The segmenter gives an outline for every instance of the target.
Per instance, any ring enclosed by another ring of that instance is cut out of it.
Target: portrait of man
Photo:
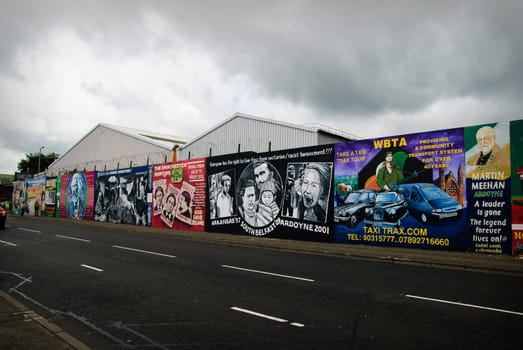
[[[282,192],[282,181],[279,174],[272,164],[266,161],[262,160],[258,160],[252,163],[252,173],[253,173],[256,186],[256,193],[257,197],[259,197],[261,189],[264,183],[270,182],[274,185],[275,191],[275,202],[280,204]]]
[[[217,217],[228,217],[233,215],[233,198],[229,193],[231,186],[232,179],[228,174],[224,174],[221,179],[221,189],[216,197],[216,213]]]
[[[240,205],[240,213],[245,222],[251,226],[256,227],[258,226],[257,220],[256,201],[256,197],[255,182],[251,179],[246,179],[242,184],[240,188],[239,194],[241,202]]]
[[[154,208],[154,215],[160,215],[163,208],[164,189],[160,186],[157,186],[155,190],[154,199],[155,203]]]
[[[378,185],[382,191],[391,191],[396,190],[399,182],[404,179],[404,175],[402,170],[393,160],[393,154],[391,151],[387,151],[385,156],[385,160],[381,167],[377,173],[377,181]]]
[[[499,146],[496,141],[496,130],[490,126],[484,126],[477,131],[476,136],[477,145],[480,151],[470,157],[467,161],[467,165],[473,166],[476,165],[496,165],[505,166],[510,163],[510,158],[508,152]]]
[[[169,193],[166,199],[163,212],[163,217],[169,221],[171,223],[174,219],[174,215],[173,211],[175,207],[176,203],[176,199],[174,194],[173,193]]]
[[[269,167],[268,163],[264,161],[258,161],[254,163],[253,168],[256,185],[258,189],[262,186],[261,185],[267,181],[272,181],[273,178],[272,171]]]

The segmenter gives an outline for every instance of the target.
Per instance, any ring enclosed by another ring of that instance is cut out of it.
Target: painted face
[[[274,196],[272,192],[270,191],[263,191],[261,195],[261,202],[266,205],[268,205],[273,202],[274,198]]]
[[[242,196],[243,202],[243,206],[246,212],[247,213],[251,214],[255,212],[255,200],[256,202],[255,190],[254,186],[250,186],[245,188],[245,191],[243,197]]]
[[[313,169],[307,169],[305,172],[302,184],[302,191],[304,206],[307,208],[311,208],[317,204],[322,190],[320,177],[317,171]]]
[[[188,206],[185,200],[184,201],[182,197],[182,200],[180,201],[179,210],[178,208],[179,212],[181,212],[186,211],[188,208]]]
[[[295,177],[295,168],[292,166],[288,168],[288,177],[293,178]]]
[[[230,189],[231,185],[231,182],[229,180],[225,180],[223,183],[223,191],[224,193],[228,193]]]
[[[496,141],[496,136],[494,130],[490,127],[484,127],[480,129],[479,129],[476,135],[477,142],[478,146],[480,149],[481,153],[485,155],[491,152],[492,149]]]
[[[164,195],[162,190],[157,190],[156,192],[155,199],[157,203],[161,203],[163,199],[163,197]]]
[[[257,185],[259,186],[268,180],[269,180],[270,175],[270,171],[267,163],[263,163],[255,168],[254,169],[255,180]]]
[[[175,199],[173,195],[172,195],[167,198],[167,206],[166,210],[169,212],[171,212],[173,209],[175,205]]]

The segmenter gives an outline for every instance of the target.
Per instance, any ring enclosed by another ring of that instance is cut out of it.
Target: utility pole
[[[42,149],[46,147],[42,146],[41,146],[39,150],[38,161],[38,169],[37,173],[39,174],[40,172],[40,167],[41,153]]]

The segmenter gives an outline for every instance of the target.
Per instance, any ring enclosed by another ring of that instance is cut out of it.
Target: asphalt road
[[[512,349],[521,347],[520,335],[523,324],[523,279],[519,276],[388,263],[185,240],[162,234],[158,230],[147,233],[132,232],[122,225],[82,225],[60,220],[29,220],[22,217],[9,217],[7,229],[0,231],[0,288],[26,304],[31,303],[41,314],[94,349],[136,348],[143,349],[371,349],[381,348],[422,349],[462,348],[493,349]]]

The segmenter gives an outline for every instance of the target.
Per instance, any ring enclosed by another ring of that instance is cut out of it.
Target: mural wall
[[[523,120],[510,122],[511,156],[511,190],[512,200],[511,204],[512,212],[512,254],[519,256],[523,256]]]
[[[61,218],[65,218],[83,220],[93,220],[94,212],[94,181],[96,174],[93,170],[90,172],[77,173],[64,175],[60,177],[60,188],[59,209]]]
[[[53,177],[54,178],[46,178],[44,207],[42,210],[45,216],[53,217],[55,215],[57,203],[57,178]]]
[[[201,231],[205,231],[205,222],[204,218],[206,205],[206,160],[202,158],[198,159],[154,165],[153,168],[152,205],[153,209],[152,224],[153,227]]]
[[[336,144],[335,149],[335,241],[420,248],[439,248],[465,250],[467,246],[463,232],[466,225],[466,212],[467,208],[464,190],[465,157],[463,148],[464,142],[462,128],[441,131],[397,136],[394,137]]]
[[[469,250],[476,252],[494,254],[510,254],[512,249],[511,212],[510,199],[511,193],[510,124],[508,122],[494,124],[474,126],[465,129],[467,168],[466,190],[470,210],[468,218],[466,235],[469,240]]]
[[[45,208],[45,176],[38,176],[40,177],[30,178],[26,179],[26,191],[25,212],[30,215],[35,216],[42,216],[42,208]]]
[[[333,168],[332,158],[333,152],[333,144],[316,147],[295,149],[266,153],[241,153],[209,158],[207,163],[208,179],[207,230],[213,232],[224,232],[251,235],[321,241],[332,241],[332,223],[329,219],[332,212],[331,192]]]
[[[94,192],[96,200],[94,206],[94,220],[97,221],[124,224],[150,226],[151,222],[151,202],[150,198],[151,188],[151,166],[143,166],[96,173],[96,184]]]
[[[468,251],[480,253],[523,255],[523,120],[426,132],[264,153],[248,152],[103,172],[89,172],[66,175],[56,178],[35,177],[13,183],[13,213],[33,215],[54,214],[69,218],[187,230],[232,233],[246,235],[344,243]]]
[[[25,200],[25,193],[26,195],[25,186],[25,181],[14,181],[13,184],[13,191],[11,209],[12,213],[20,215],[23,215],[23,212]]]

